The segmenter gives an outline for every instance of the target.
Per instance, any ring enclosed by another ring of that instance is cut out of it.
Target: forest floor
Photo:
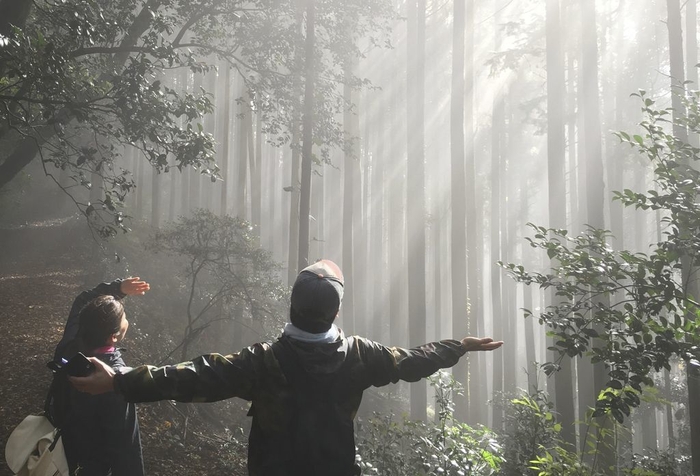
[[[10,432],[26,415],[41,413],[51,376],[46,366],[61,335],[72,300],[80,291],[93,286],[94,270],[88,270],[91,238],[81,218],[73,216],[59,219],[44,219],[18,225],[0,227],[0,325],[2,329],[2,342],[0,346],[0,445],[3,449],[0,467],[0,476],[12,475],[4,460],[4,447]],[[188,425],[182,423],[192,407],[178,407],[165,403],[139,405],[139,414],[147,475],[154,476],[179,475],[245,475],[245,437],[239,434],[240,441],[225,433],[210,431],[201,418],[190,418]],[[150,339],[130,340],[125,360],[133,366],[133,355],[149,355]]]

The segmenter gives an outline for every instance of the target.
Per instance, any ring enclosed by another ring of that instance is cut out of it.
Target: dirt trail
[[[46,365],[61,334],[71,301],[70,297],[83,287],[86,275],[79,262],[72,257],[81,253],[79,248],[86,241],[80,235],[81,227],[76,225],[77,218],[32,223],[21,226],[0,229],[0,326],[3,338],[0,347],[0,365],[2,372],[0,379],[0,445],[3,449],[0,475],[11,475],[4,461],[4,446],[10,432],[27,414],[41,412],[50,374]]]

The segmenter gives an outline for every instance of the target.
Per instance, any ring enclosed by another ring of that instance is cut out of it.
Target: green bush
[[[455,421],[453,417],[452,394],[460,391],[458,383],[447,372],[439,372],[429,380],[436,392],[436,397],[438,421],[429,423],[412,421],[405,418],[397,422],[395,415],[383,416],[376,416],[364,424],[359,424],[358,458],[364,474],[375,474],[384,476],[427,475],[481,476],[496,475],[502,460],[500,453],[501,449],[495,434],[486,428],[472,428],[465,424]]]

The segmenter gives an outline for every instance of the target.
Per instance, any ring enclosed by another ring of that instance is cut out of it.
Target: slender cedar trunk
[[[302,146],[301,125],[303,114],[302,108],[304,107],[303,94],[302,71],[293,71],[292,76],[294,98],[299,100],[299,105],[292,110],[291,139],[291,160],[290,183],[287,189],[290,193],[289,213],[285,218],[288,222],[287,272],[288,282],[290,286],[294,283],[299,267],[299,238],[301,182],[301,150]],[[303,2],[299,2],[295,12],[295,23],[299,31],[299,35],[303,40],[304,24],[304,15]],[[300,55],[297,51],[301,51],[301,44],[294,52]]]
[[[199,170],[192,168],[187,172],[190,176],[189,183],[189,206],[191,211],[202,207],[201,196],[201,174]],[[203,79],[202,74],[194,73],[193,76],[193,89],[192,93],[195,95],[200,95],[203,84]],[[202,122],[204,123],[206,119],[202,118]]]
[[[388,265],[384,243],[384,229],[385,221],[384,204],[386,200],[387,192],[384,164],[388,161],[386,151],[389,138],[388,133],[389,129],[386,124],[387,92],[383,88],[374,95],[376,105],[374,110],[375,114],[372,118],[372,122],[374,133],[374,154],[372,158],[371,193],[370,209],[371,227],[369,258],[368,268],[377,266],[381,269],[388,269]],[[384,341],[384,329],[387,323],[379,316],[386,316],[388,309],[385,301],[386,289],[386,272],[374,276],[374,284],[371,288],[371,314],[374,318],[370,337],[379,341]]]
[[[235,204],[234,208],[236,216],[242,219],[248,219],[247,207],[248,185],[248,150],[247,119],[250,113],[246,104],[243,100],[239,106],[236,131],[236,175]],[[245,98],[245,85],[243,81],[239,81],[241,96]]]
[[[540,390],[538,387],[537,371],[538,373],[535,340],[535,319],[529,316],[524,323],[524,340],[526,361],[524,367],[527,373],[527,392],[534,392]],[[525,183],[520,188],[520,217],[527,217],[529,214],[529,198],[528,191],[529,187],[526,178]],[[532,311],[533,309],[533,295],[534,289],[530,286],[522,286],[523,298],[523,308]],[[531,253],[525,249],[525,245],[521,241],[520,248],[520,261],[524,263],[526,269],[534,269],[532,261],[529,257]]]
[[[409,309],[409,345],[419,345],[425,341],[426,292],[425,275],[426,271],[425,200],[424,129],[425,28],[426,13],[424,0],[408,0],[408,39],[407,43],[408,69],[407,110],[408,132],[408,164],[406,177],[407,185],[407,221]],[[411,385],[410,398],[411,418],[415,420],[425,420],[427,415],[427,388],[424,380]]]
[[[315,61],[314,57],[315,39],[315,7],[314,0],[307,0],[306,17],[305,62],[304,109],[302,123],[303,136],[302,141],[301,174],[301,179],[299,213],[299,238],[298,265],[299,271],[309,265],[309,218],[311,189],[311,175],[314,117],[314,101]]]
[[[618,8],[617,18],[612,16],[612,12],[608,12],[608,21],[612,26],[611,35],[614,39],[616,44],[608,48],[605,54],[606,60],[604,70],[612,73],[606,75],[605,94],[604,104],[605,106],[606,130],[623,128],[621,103],[626,95],[621,89],[626,83],[624,64],[621,60],[621,55],[616,50],[616,45],[623,45],[622,36],[625,26],[624,1],[620,1]],[[608,181],[610,190],[623,190],[624,158],[621,154],[621,149],[615,141],[606,140],[605,156],[608,160]],[[610,227],[613,237],[613,242],[616,249],[624,249],[623,239],[624,239],[623,207],[618,201],[610,202],[609,206],[610,216]]]
[[[301,156],[299,136],[300,136],[300,129],[296,121],[292,126],[291,168],[290,173],[290,199],[288,219],[289,225],[288,268],[288,284],[292,285],[295,280],[298,270],[299,235],[300,209],[299,210],[301,181],[300,176],[300,168]]]
[[[372,151],[373,129],[376,125],[376,105],[369,105],[366,94],[362,98],[358,107],[358,112],[363,111],[360,117],[365,121],[362,125],[363,136],[362,141],[364,145],[362,151],[362,167],[359,171],[363,190],[361,206],[362,210],[361,224],[362,228],[362,244],[360,248],[361,255],[358,265],[362,268],[356,270],[356,274],[363,285],[359,305],[356,300],[356,306],[362,321],[362,329],[365,334],[371,333],[374,308],[372,300],[373,294],[372,290],[380,285],[379,281],[372,271],[370,264],[370,250],[372,238],[372,210],[374,198],[372,175],[373,174]]]
[[[200,175],[200,192],[201,198],[200,207],[209,210],[213,210],[213,206],[215,190],[214,184],[209,177],[205,177]],[[213,112],[204,116],[204,130],[210,133],[216,137],[216,133],[220,120],[217,113],[219,109],[215,108]],[[217,76],[216,71],[209,71],[204,78],[206,90],[214,93],[214,98],[216,98]]]
[[[151,193],[152,206],[151,211],[151,226],[158,228],[160,226],[162,210],[162,191],[163,175],[153,168],[152,174]]]
[[[253,233],[259,237],[259,216],[254,219],[254,208],[259,209],[260,188],[259,173],[258,165],[255,147],[254,128],[254,112],[251,108],[249,102],[249,96],[247,96],[248,100],[246,103],[247,112],[244,118],[245,122],[245,130],[247,150],[249,175],[248,188],[249,192],[246,201],[248,213],[247,218],[253,225]]]
[[[183,169],[180,174],[181,178],[180,190],[181,196],[181,214],[186,217],[191,216],[192,207],[191,198],[191,189],[190,182],[193,180],[191,170],[187,169]],[[181,91],[183,92],[192,92],[196,89],[193,86],[193,76],[188,68],[183,68],[181,74],[182,74]]]
[[[405,309],[406,303],[405,297],[407,293],[405,266],[406,245],[404,188],[405,182],[406,163],[404,159],[406,151],[401,138],[405,137],[407,132],[405,128],[404,115],[401,107],[405,93],[405,81],[397,85],[395,81],[391,85],[390,113],[391,123],[391,149],[388,154],[390,167],[390,173],[388,178],[389,192],[387,197],[389,214],[388,219],[388,258],[390,274],[389,287],[390,338],[393,345],[407,346],[407,325]],[[395,58],[392,70],[396,71],[400,66],[399,61]]]
[[[465,164],[465,196],[467,263],[467,300],[469,304],[468,327],[468,335],[485,335],[485,317],[482,311],[483,307],[482,284],[482,273],[483,241],[477,207],[476,165],[475,158],[474,132],[475,60],[474,16],[475,4],[474,0],[467,0],[465,7],[465,61],[464,102]],[[486,355],[476,352],[468,357],[469,378],[467,390],[469,407],[468,422],[472,424],[487,424],[487,386]],[[453,314],[452,319],[460,318]]]
[[[685,109],[682,100],[682,96],[685,88],[684,83],[685,77],[683,57],[683,46],[681,20],[680,0],[667,0],[667,6],[668,14],[667,25],[669,37],[670,68],[671,80],[672,106],[674,112],[673,116],[675,120],[685,116]],[[674,121],[673,133],[679,139],[684,142],[688,142],[688,136],[687,129],[677,121]]]
[[[277,230],[289,230],[284,225],[280,214],[282,199],[281,172],[278,156],[283,152],[277,148],[269,146],[266,139],[264,154],[264,161],[267,165],[267,172],[265,176],[267,180],[266,189],[270,192],[265,195],[267,203],[264,208],[265,212],[265,218],[266,232],[261,234],[267,241],[264,247],[271,251],[275,260],[280,261],[281,254],[277,249],[278,244],[283,241],[278,235]]]
[[[169,174],[169,187],[168,220],[170,222],[174,221],[177,215],[177,205],[178,191],[177,184],[178,186],[179,173],[176,173],[177,168],[173,167]]]
[[[505,102],[503,91],[497,90],[494,94],[492,106],[491,152],[490,173],[491,194],[490,199],[490,248],[489,257],[493,329],[493,338],[500,341],[503,337],[503,305],[501,281],[501,271],[496,262],[501,259],[501,202],[502,187],[500,172],[502,168],[501,163],[504,159],[504,153],[503,149],[505,132]],[[494,352],[493,357],[493,394],[495,399],[502,399],[504,387],[503,380],[503,352]],[[497,1],[494,5],[494,14],[493,18],[495,51],[500,51],[501,46],[500,19],[499,13],[502,7],[502,1]],[[497,432],[504,430],[504,409],[502,404],[494,405],[492,427]]]
[[[262,160],[263,156],[262,151],[262,120],[260,110],[255,115],[255,138],[254,165],[253,172],[251,176],[252,188],[251,201],[251,210],[252,222],[259,237],[261,235],[262,219],[262,193],[263,183],[262,172],[263,164]]]
[[[521,176],[516,177],[514,161],[510,161],[506,158],[516,155],[509,153],[518,147],[521,124],[516,122],[514,116],[516,111],[512,99],[508,104],[506,124],[506,138],[504,142],[504,149],[500,175],[503,184],[501,196],[501,260],[512,263],[515,245],[514,239],[518,225],[517,214],[518,198],[517,189],[523,185],[519,183]],[[502,349],[503,357],[503,373],[504,391],[506,398],[514,396],[517,389],[517,377],[522,371],[522,366],[517,357],[517,350],[520,346],[520,336],[515,330],[515,312],[517,308],[516,297],[517,290],[515,281],[507,277],[501,272],[503,306],[502,311],[502,325],[503,331],[502,340],[508,341],[509,345]],[[525,81],[516,77],[509,89],[508,98],[516,97],[513,84],[521,84]]]
[[[353,163],[352,168],[354,189],[353,190],[353,222],[352,226],[354,235],[353,266],[353,297],[355,333],[366,336],[367,328],[367,286],[372,278],[368,278],[367,271],[367,248],[368,244],[366,199],[368,182],[366,179],[368,175],[367,164],[366,147],[361,147],[362,142],[367,136],[361,137],[360,117],[362,113],[361,95],[356,90],[353,95],[354,113],[351,118],[353,135],[356,137],[353,141]],[[353,59],[350,74],[354,73],[357,67],[355,58]]]
[[[342,257],[346,288],[353,289],[351,285],[354,281],[355,221],[355,196],[357,187],[355,170],[356,162],[354,155],[358,153],[356,132],[354,128],[354,121],[352,107],[354,95],[349,80],[352,68],[351,62],[349,59],[345,66],[345,74],[348,79],[343,87],[343,92],[345,105],[344,116],[344,132],[345,136],[343,170],[343,242]],[[344,295],[343,312],[343,321],[346,331],[351,334],[357,332],[355,317],[355,292]]]
[[[317,251],[315,258],[322,258],[326,256],[326,222],[325,218],[327,198],[326,193],[326,176],[330,168],[327,164],[322,164],[321,169],[321,176],[317,177],[317,185],[315,189],[316,203],[315,215],[316,219],[316,233],[315,240]]]
[[[698,71],[697,67],[698,61],[697,24],[697,0],[689,0],[685,2],[686,10],[686,69],[686,79],[691,82],[689,87],[694,90],[699,89],[698,80]],[[689,132],[689,143],[697,148],[699,144],[697,133]]]
[[[565,229],[566,221],[565,135],[564,126],[565,82],[564,59],[562,45],[560,0],[547,0],[546,23],[547,94],[547,134],[549,226],[553,228]],[[575,448],[576,443],[574,400],[573,393],[571,360],[565,357],[560,371],[554,375],[554,400],[562,427],[561,439]],[[552,291],[548,297],[549,305],[561,304]],[[551,266],[556,267],[557,263],[552,261]]]
[[[581,2],[582,10],[582,24],[592,27],[582,29],[582,67],[583,129],[585,141],[587,212],[587,223],[595,228],[605,229],[604,215],[606,190],[604,182],[604,172],[602,154],[599,96],[598,59],[598,40],[597,29],[592,26],[597,25],[595,3],[585,0]],[[612,420],[610,416],[602,416],[597,423],[598,453],[596,457],[597,467],[605,474],[613,474],[616,465],[615,444],[612,432]],[[604,388],[609,378],[604,364],[601,362],[593,364],[594,393],[593,398]],[[603,307],[609,307],[609,298],[602,296],[595,301]],[[601,326],[597,326],[599,333],[605,332]]]
[[[501,272],[496,263],[501,259],[501,186],[501,178],[499,174],[501,169],[503,137],[503,131],[505,119],[505,104],[504,99],[500,93],[496,93],[493,105],[493,116],[491,144],[491,169],[490,173],[491,181],[490,243],[491,281],[491,297],[494,329],[493,338],[500,341],[503,337],[503,304],[501,282]],[[493,357],[493,393],[495,398],[501,398],[504,389],[503,378],[503,357],[502,352],[494,352]],[[497,432],[502,431],[504,422],[503,408],[500,404],[494,407],[492,427]]]
[[[684,142],[688,142],[688,134],[686,128],[677,121],[686,115],[680,96],[683,92],[684,71],[680,4],[679,0],[667,0],[670,59],[672,102],[674,121],[673,131],[675,136]],[[687,366],[688,407],[691,441],[692,471],[694,475],[700,475],[700,367],[691,361]],[[700,282],[697,278],[699,270],[691,256],[687,256],[682,259],[682,278],[687,287],[686,292],[692,296],[700,296]]]
[[[220,205],[221,215],[225,215],[228,213],[229,170],[231,145],[232,125],[231,111],[232,109],[231,86],[232,79],[231,76],[231,67],[227,65],[225,67],[226,71],[224,77],[224,93],[222,139],[222,148],[219,160],[221,169],[221,175],[223,179],[223,183],[221,188]],[[217,102],[221,105],[221,100]]]
[[[642,446],[645,450],[656,451],[658,449],[658,434],[656,405],[650,403],[641,414],[641,428]],[[651,241],[648,233],[646,219],[648,215],[641,213],[634,214],[634,250],[638,252],[645,252],[648,246]],[[634,171],[634,190],[648,190],[646,182],[646,163],[642,164],[638,164]]]
[[[142,157],[139,157],[140,153],[138,150],[134,156],[134,157],[138,162],[136,168],[135,184],[136,186],[135,215],[138,219],[142,219],[144,216],[144,203],[143,205],[144,197],[144,190],[145,186],[144,177],[144,167],[143,163],[144,161]]]
[[[450,173],[451,195],[451,245],[450,250],[452,291],[451,296],[452,334],[457,339],[468,335],[468,316],[466,218],[467,192],[466,186],[464,117],[465,111],[465,29],[466,1],[454,1],[453,8],[452,64],[450,107],[450,144],[451,168]],[[469,414],[468,401],[469,391],[454,398],[456,419],[466,421]],[[462,359],[453,369],[453,376],[463,387],[468,389],[468,359]]]
[[[182,170],[180,173],[180,196],[181,194],[180,207],[181,211],[180,214],[185,217],[191,216],[191,213],[189,199],[189,185],[190,175],[188,170]]]

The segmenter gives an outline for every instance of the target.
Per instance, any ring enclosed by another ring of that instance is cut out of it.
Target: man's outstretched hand
[[[461,340],[462,347],[466,352],[477,351],[491,351],[499,348],[503,345],[503,341],[495,341],[489,337],[485,338],[471,337],[466,337]]]
[[[144,295],[150,288],[150,284],[138,277],[130,277],[123,280],[120,285],[120,290],[123,294],[130,295]]]
[[[95,370],[86,377],[68,377],[71,384],[79,391],[94,395],[109,392],[114,390],[114,385],[113,381],[115,373],[112,368],[100,360],[94,357],[87,357],[94,366]]]

